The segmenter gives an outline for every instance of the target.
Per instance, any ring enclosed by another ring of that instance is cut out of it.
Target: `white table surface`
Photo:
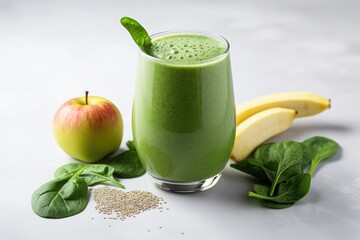
[[[330,1],[323,0],[283,1],[258,0],[254,1],[207,0],[158,1],[84,0],[80,1],[0,0],[0,232],[0,240],[21,239],[158,239],[278,239],[331,239],[360,240],[360,181],[359,132],[360,116],[358,94],[360,87],[360,3],[354,0]],[[285,91],[311,91],[332,99],[332,109],[317,116],[296,120],[291,129],[272,140],[276,141],[285,139],[302,140],[317,135],[327,136],[339,142],[342,148],[341,153],[319,168],[313,179],[311,191],[307,197],[289,209],[275,210],[261,207],[257,200],[248,198],[246,194],[252,187],[251,181],[243,174],[227,166],[222,177],[216,186],[205,192],[185,195],[168,193],[157,189],[146,175],[136,179],[120,181],[130,190],[148,190],[165,199],[168,211],[153,210],[123,221],[106,219],[93,208],[95,204],[93,198],[82,213],[72,217],[58,220],[40,218],[32,212],[30,201],[32,192],[43,183],[51,179],[55,168],[72,161],[57,145],[52,134],[52,119],[56,109],[67,99],[82,95],[85,90],[89,90],[91,94],[106,97],[115,103],[122,112],[125,126],[123,149],[126,141],[131,139],[131,105],[133,96],[137,54],[137,49],[129,35],[119,24],[119,18],[126,15],[134,17],[144,24],[150,33],[174,29],[194,29],[215,32],[224,36],[230,41],[234,84],[237,103],[266,94]]]

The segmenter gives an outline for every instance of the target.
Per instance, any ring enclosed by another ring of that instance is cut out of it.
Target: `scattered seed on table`
[[[123,220],[128,217],[134,217],[142,212],[147,211],[153,209],[157,209],[161,210],[164,203],[164,200],[150,192],[146,191],[137,190],[128,192],[118,189],[112,188],[106,186],[93,189],[93,197],[96,204],[95,208],[102,214],[110,215],[114,213],[117,215],[117,219]]]

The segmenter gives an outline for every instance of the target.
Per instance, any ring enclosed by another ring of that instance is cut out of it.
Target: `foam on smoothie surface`
[[[203,61],[209,59],[213,58],[225,52],[227,47],[224,43],[210,37],[201,35],[179,34],[175,34],[173,35],[169,35],[157,38],[154,39],[150,54],[154,57],[176,63],[185,63],[189,64]]]

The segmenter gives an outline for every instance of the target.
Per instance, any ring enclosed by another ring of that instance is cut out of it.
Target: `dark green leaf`
[[[317,166],[321,161],[329,158],[334,155],[338,152],[339,146],[336,142],[330,139],[323,137],[318,136],[305,140],[303,143],[309,147],[311,152],[312,157],[311,166],[309,172],[311,174],[313,174]]]
[[[301,199],[307,195],[310,189],[311,181],[311,176],[319,162],[336,154],[338,150],[339,146],[335,141],[322,137],[314,137],[300,143],[293,141],[285,141],[277,143],[272,143],[261,145],[246,159],[239,163],[230,165],[234,168],[249,174],[259,179],[264,185],[254,184],[254,192],[249,192],[248,195],[259,199],[264,206],[271,208],[286,208],[291,206],[297,201]],[[310,166],[309,173],[303,173],[304,169]]]
[[[278,203],[271,200],[259,199],[262,205],[269,208],[274,208],[278,209],[285,208],[289,207],[293,205],[293,203]],[[263,198],[268,198],[268,195],[270,190],[270,186],[267,186],[256,184],[255,183],[254,188],[255,193],[259,195],[265,197]]]
[[[303,144],[301,144],[303,151],[302,168],[303,170],[310,165],[312,158],[312,154],[310,149],[307,145]]]
[[[260,200],[261,204],[266,207],[276,209],[281,209],[290,207],[294,205],[294,203],[279,203],[268,200]]]
[[[255,185],[256,189],[254,190],[257,192],[249,192],[249,196],[264,200],[272,201],[277,203],[286,204],[292,204],[306,196],[310,189],[311,179],[311,175],[307,173],[295,175],[291,177],[285,181],[279,184],[278,188],[273,196],[267,195],[265,193],[270,191],[269,187],[260,185]]]
[[[261,145],[252,153],[253,157],[250,161],[251,165],[256,165],[261,168],[264,172],[262,173],[258,170],[257,174],[262,178],[259,179],[263,182],[271,182],[274,175],[275,177],[276,173],[277,172],[267,166],[267,162],[269,161],[269,155],[270,147],[274,145],[276,143],[268,143],[266,144]],[[263,175],[265,173],[266,177]]]
[[[256,148],[256,150],[254,152],[254,158],[262,161],[263,164],[265,160],[266,162],[269,156],[270,147],[276,143],[266,143],[268,144],[263,144]]]
[[[261,204],[266,207],[280,209],[289,207],[293,205],[293,203],[280,203],[269,200],[260,199]],[[270,186],[267,186],[256,184],[254,186],[254,191],[258,194],[264,196],[268,196],[270,190]]]
[[[55,178],[67,178],[71,177],[76,174],[77,174],[84,179],[88,186],[92,186],[97,184],[106,182],[110,182],[119,187],[124,188],[124,186],[117,181],[113,176],[114,168],[105,164],[96,164],[74,163],[70,163],[64,165],[56,170],[54,174]]]
[[[56,179],[46,183],[41,186],[33,193],[31,201],[33,211],[38,215],[42,217],[51,218],[62,218],[71,216],[76,214],[80,212],[87,206],[88,200],[88,188],[86,183],[83,178],[81,178],[76,175],[68,179]]]
[[[311,175],[307,173],[303,173],[303,174],[296,175],[289,178],[285,181],[279,184],[279,185],[276,191],[276,195],[277,195],[274,201],[280,203],[294,203],[307,195],[310,189],[311,183]]]
[[[271,200],[260,199],[261,204],[266,207],[280,209],[289,207],[293,205],[293,203],[281,203],[275,202]],[[267,198],[270,190],[270,186],[266,186],[257,184],[254,185],[254,190],[256,194],[263,196],[266,198]]]
[[[262,185],[258,184],[254,184],[254,191],[258,194],[266,197],[269,196],[270,188],[270,186]]]
[[[255,150],[254,154],[255,162],[257,166],[262,168],[268,179],[276,184],[280,183],[289,177],[302,172],[300,167],[302,160],[303,153],[301,144],[293,141],[285,141],[278,143],[270,143],[262,145]],[[254,160],[251,160],[251,163],[254,163]]]
[[[83,169],[86,165],[85,163],[69,163],[60,167],[55,171],[54,176],[56,179],[61,178],[69,178],[76,174]]]
[[[152,45],[151,39],[147,32],[142,25],[135,20],[131,18],[127,17],[124,17],[120,19],[120,23],[126,28],[132,37],[135,42],[140,48],[143,52],[148,53],[150,52],[150,49]]]
[[[80,175],[80,177],[84,178],[88,186],[96,185],[97,184],[106,182],[110,182],[119,187],[124,188],[126,188],[124,186],[117,181],[114,177],[114,168],[108,165],[102,164],[93,164],[89,165],[85,165],[84,169]]]
[[[276,186],[290,177],[302,173],[302,165],[303,153],[301,144],[297,142],[291,141],[285,141],[273,144],[270,148],[269,153],[268,160],[264,162],[267,168],[274,171],[268,173],[276,173],[269,177],[272,183],[270,192],[268,196],[273,196]]]
[[[265,160],[265,165],[270,169],[276,172],[276,174],[271,180],[279,183],[287,179],[289,177],[301,173],[301,169],[303,153],[301,144],[293,141],[284,141],[282,142],[273,144],[270,148],[268,158],[266,162]]]
[[[131,150],[136,151],[136,149],[135,145],[133,141],[127,141],[126,144],[130,151]]]
[[[246,173],[253,176],[257,178],[262,182],[267,183],[265,182],[270,182],[268,176],[267,178],[266,170],[264,170],[263,164],[259,160],[250,158],[248,158],[244,160],[239,162],[239,163],[232,164],[230,165],[231,167]]]
[[[110,160],[108,164],[114,168],[114,176],[120,178],[131,178],[140,176],[144,174],[145,173],[145,169],[142,164],[140,160],[136,151],[130,150],[124,152]]]

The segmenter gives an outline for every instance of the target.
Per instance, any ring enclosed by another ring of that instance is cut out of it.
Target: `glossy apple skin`
[[[85,101],[85,97],[73,98],[63,104],[56,112],[53,123],[53,131],[57,142],[64,152],[74,158],[85,162],[92,163],[100,160],[107,155],[116,152],[121,144],[123,133],[123,120],[120,112],[114,104],[105,98],[93,96],[89,96],[87,106]]]

